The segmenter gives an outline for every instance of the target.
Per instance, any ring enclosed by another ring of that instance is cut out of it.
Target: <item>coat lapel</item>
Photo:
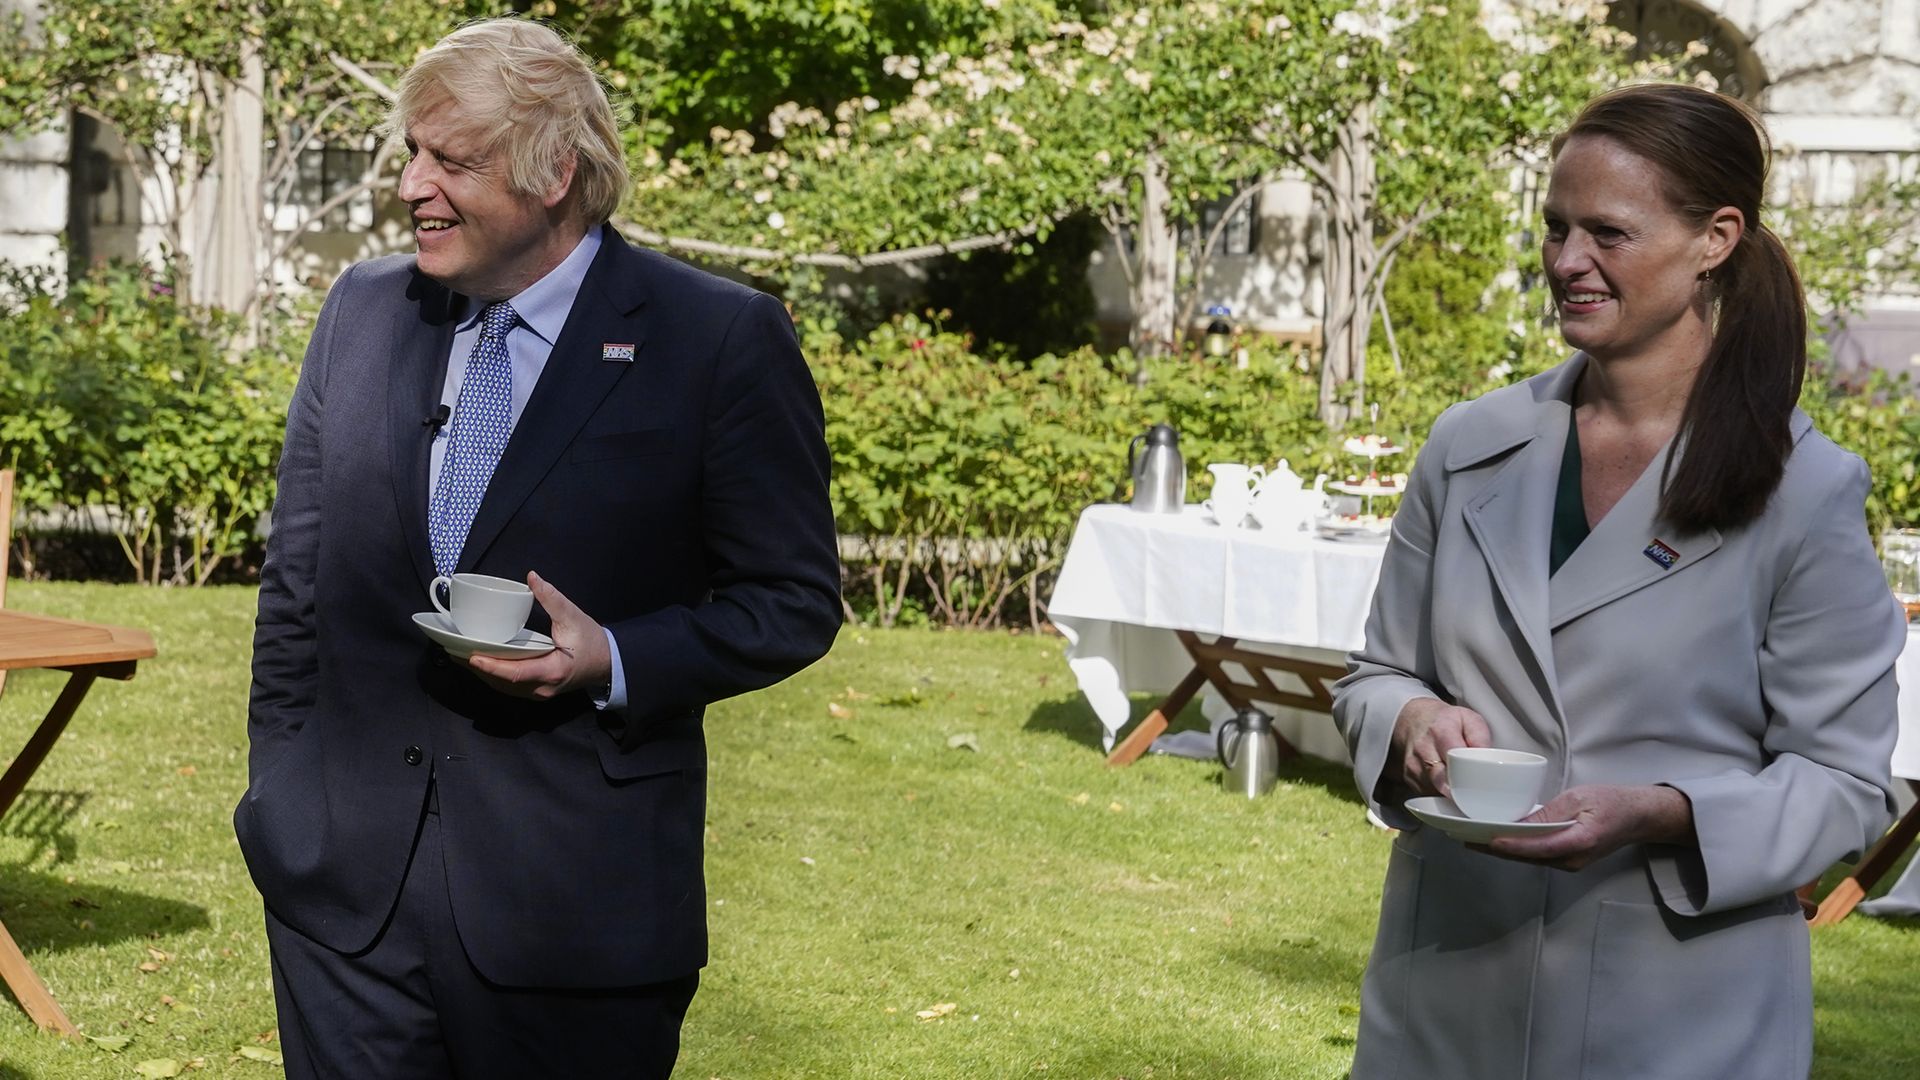
[[[619,380],[638,363],[606,361],[602,348],[607,342],[633,343],[636,361],[643,351],[643,321],[635,316],[645,301],[642,260],[611,227],[603,227],[602,246],[580,287],[570,313],[497,466],[468,534],[459,562],[463,570],[475,566]]]
[[[393,484],[399,518],[409,554],[423,591],[435,575],[427,523],[428,477],[433,432],[424,421],[438,405],[459,308],[459,298],[416,271],[407,293],[417,318],[398,322],[390,347],[389,422]]]
[[[1532,403],[1525,418],[1512,418],[1528,426],[1497,425],[1522,436],[1523,442],[1465,507],[1464,518],[1520,634],[1549,685],[1553,685],[1553,663],[1548,622],[1547,591],[1551,525],[1560,455],[1571,410],[1561,401]]]
[[[1658,517],[1661,479],[1667,455],[1663,449],[1550,580],[1549,620],[1553,630],[1576,618],[1635,591],[1679,575],[1705,559],[1721,545],[1720,532],[1710,529],[1701,533],[1683,533]]]

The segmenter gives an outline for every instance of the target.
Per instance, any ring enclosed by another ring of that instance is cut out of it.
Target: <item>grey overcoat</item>
[[[1657,517],[1661,454],[1549,581],[1549,529],[1574,388],[1587,359],[1579,353],[1556,369],[1448,410],[1420,454],[1393,529],[1365,638],[1336,694],[1335,718],[1351,749],[1358,787],[1372,803],[1400,708],[1414,697],[1438,697],[1484,714],[1495,744],[1548,755],[1551,792],[1578,784],[1668,784],[1690,797],[1700,849],[1629,847],[1575,874],[1475,853],[1389,804],[1373,808],[1401,831],[1393,843],[1376,942],[1365,978],[1353,1079],[1764,1080],[1805,1077],[1811,1064],[1812,1011],[1808,932],[1791,891],[1870,843],[1892,818],[1889,763],[1897,722],[1893,665],[1904,643],[1904,621],[1878,566],[1862,517],[1870,479],[1863,463],[1822,437],[1797,410],[1785,477],[1760,520],[1730,532],[1681,533]]]

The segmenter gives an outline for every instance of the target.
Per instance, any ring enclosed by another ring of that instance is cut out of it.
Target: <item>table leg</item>
[[[1167,730],[1171,717],[1178,715],[1207,681],[1205,674],[1197,665],[1154,710],[1136,726],[1134,730],[1113,749],[1106,762],[1111,767],[1130,765],[1145,753],[1151,743]]]
[[[79,1032],[53,998],[43,982],[33,970],[5,926],[0,923],[0,975],[28,1015],[39,1028],[78,1038]]]
[[[1846,918],[1893,865],[1920,834],[1920,804],[1916,804],[1874,845],[1856,866],[1853,873],[1839,883],[1820,904],[1810,924],[1815,927],[1834,924]],[[1908,785],[1920,795],[1920,781],[1909,780]]]
[[[92,670],[74,670],[55,703],[23,749],[0,779],[0,818],[4,817],[39,767],[78,708],[96,678]],[[4,925],[0,923],[0,975],[28,1015],[39,1028],[78,1038],[79,1033],[34,971]]]
[[[5,815],[41,764],[85,697],[96,677],[92,671],[75,670],[45,718],[0,780],[0,818]]]

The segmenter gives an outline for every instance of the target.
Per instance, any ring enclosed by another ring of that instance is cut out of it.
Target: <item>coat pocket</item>
[[[1698,1080],[1705,1077],[1738,1077],[1742,1080],[1804,1080],[1811,1065],[1812,995],[1808,931],[1793,896],[1732,911],[1689,919],[1656,904],[1602,901],[1596,918],[1581,1077],[1585,1080]]]
[[[697,717],[691,734],[676,732],[663,737],[656,737],[623,749],[619,737],[604,726],[596,725],[592,738],[604,775],[612,781],[626,781],[678,771],[705,770],[707,763],[704,741],[698,732]]]
[[[583,437],[574,444],[570,456],[572,462],[591,462],[671,453],[673,448],[673,428],[652,428]]]

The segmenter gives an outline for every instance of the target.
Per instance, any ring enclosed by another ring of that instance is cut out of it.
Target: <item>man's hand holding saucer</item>
[[[528,572],[527,583],[535,599],[549,615],[555,650],[537,657],[513,659],[475,655],[463,659],[466,666],[496,691],[517,697],[546,700],[581,688],[600,693],[611,680],[611,657],[604,629],[569,599],[534,572]]]

